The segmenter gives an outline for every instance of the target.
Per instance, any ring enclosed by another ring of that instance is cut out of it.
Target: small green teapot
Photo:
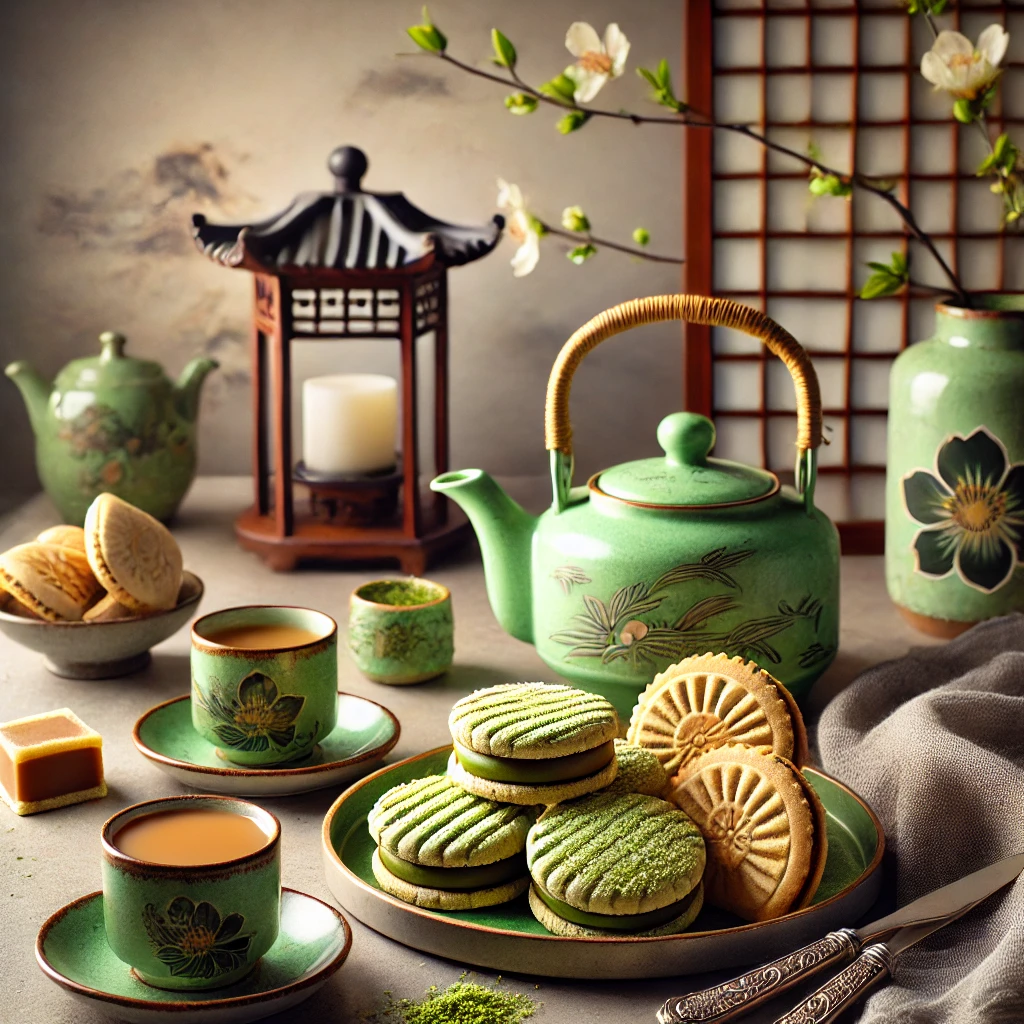
[[[431,489],[447,494],[465,510],[480,540],[490,602],[500,624],[513,636],[534,644],[546,664],[575,684],[609,697],[627,717],[637,696],[659,671],[689,655],[723,652],[752,659],[785,683],[799,699],[832,661],[838,647],[839,541],[834,525],[813,503],[817,448],[821,441],[821,405],[817,378],[807,355],[791,335],[762,313],[732,301],[673,294],[633,300],[603,312],[574,334],[560,352],[549,379],[545,416],[553,489],[553,506],[539,517],[528,515],[481,469],[445,473],[431,482]],[[781,486],[774,473],[708,456],[716,438],[712,421],[694,413],[674,413],[661,422],[657,437],[666,455],[623,464],[597,473],[585,487],[572,487],[573,461],[568,401],[573,374],[586,354],[599,343],[633,326],[672,319],[737,329],[760,339],[791,371],[797,394],[798,423],[796,489]]]
[[[167,378],[159,363],[124,356],[125,336],[109,331],[100,335],[101,355],[71,361],[57,376],[51,387],[25,360],[9,364],[5,371],[19,388],[28,409],[36,443],[36,467],[44,489],[67,523],[82,524],[89,505],[100,492],[112,492],[163,521],[172,516],[191,483],[196,469],[195,427],[201,386],[207,374],[219,364],[211,358],[197,358],[188,364],[176,384]]]

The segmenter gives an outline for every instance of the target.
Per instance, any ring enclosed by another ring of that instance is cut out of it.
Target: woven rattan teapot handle
[[[620,304],[599,314],[576,331],[563,346],[554,364],[548,381],[545,410],[545,446],[552,454],[552,473],[555,510],[560,511],[568,504],[573,468],[572,432],[569,411],[569,401],[573,376],[585,356],[600,343],[615,335],[644,324],[672,320],[737,329],[758,339],[785,364],[794,382],[797,408],[797,487],[811,506],[816,472],[816,449],[822,442],[822,415],[818,380],[808,355],[792,335],[763,313],[734,301],[711,297],[681,294],[645,297]]]

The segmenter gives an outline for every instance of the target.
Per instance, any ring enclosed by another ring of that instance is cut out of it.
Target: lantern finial
[[[368,160],[363,151],[355,147],[349,146],[339,146],[332,151],[328,160],[328,167],[335,178],[335,192],[341,193],[346,192],[360,191],[361,180],[368,167]]]

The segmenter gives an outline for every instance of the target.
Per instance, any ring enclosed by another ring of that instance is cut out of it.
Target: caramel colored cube
[[[102,757],[102,737],[65,708],[0,724],[0,796],[18,815],[27,815],[106,796]]]

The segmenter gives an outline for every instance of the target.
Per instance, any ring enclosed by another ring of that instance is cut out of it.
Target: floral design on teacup
[[[239,934],[244,924],[244,915],[232,913],[222,918],[220,912],[209,902],[194,903],[189,897],[179,896],[171,901],[162,916],[153,904],[147,904],[143,913],[143,923],[155,956],[168,967],[172,976],[207,980],[244,967],[253,936],[249,934]]]
[[[196,701],[214,720],[213,730],[221,742],[234,749],[249,752],[268,751],[272,746],[283,749],[295,741],[295,723],[305,703],[305,696],[281,694],[274,680],[260,672],[253,672],[238,684],[237,698],[226,703],[215,693],[205,694],[195,685]]]

